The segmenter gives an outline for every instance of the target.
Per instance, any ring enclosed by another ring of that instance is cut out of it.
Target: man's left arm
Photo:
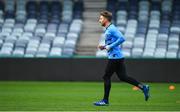
[[[112,33],[115,38],[117,38],[117,40],[111,44],[104,47],[108,50],[123,43],[125,41],[124,37],[121,33],[120,31],[113,31]]]

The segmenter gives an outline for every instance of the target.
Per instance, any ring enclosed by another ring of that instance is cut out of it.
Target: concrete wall
[[[102,78],[107,61],[106,59],[86,58],[38,58],[5,58],[1,58],[0,61],[0,80],[30,80],[37,81],[41,80],[50,81],[102,81]],[[133,77],[140,81],[161,82],[180,82],[180,60],[172,59],[126,59],[126,63],[128,74],[128,75]],[[119,81],[116,75],[114,75],[112,79],[115,81]]]

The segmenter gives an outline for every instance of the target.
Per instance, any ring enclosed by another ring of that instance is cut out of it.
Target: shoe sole
[[[150,88],[147,84],[146,88],[147,86],[147,94],[148,98],[147,96],[145,100],[148,101],[148,100],[150,96],[150,91],[149,93],[150,89]]]
[[[109,106],[109,104],[98,105],[94,104],[96,106]]]

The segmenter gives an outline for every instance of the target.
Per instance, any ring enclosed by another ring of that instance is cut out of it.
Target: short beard
[[[105,23],[100,24],[104,27],[105,27]]]

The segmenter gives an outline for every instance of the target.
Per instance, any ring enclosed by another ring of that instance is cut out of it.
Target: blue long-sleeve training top
[[[106,52],[108,52],[108,59],[119,59],[124,58],[122,51],[119,45],[121,45],[125,40],[125,39],[121,32],[112,24],[111,24],[106,28],[105,33],[105,44],[106,48],[110,49]]]

